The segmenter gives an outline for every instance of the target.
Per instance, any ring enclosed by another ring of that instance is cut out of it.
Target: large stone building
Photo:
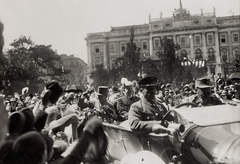
[[[216,17],[215,7],[212,13],[202,13],[195,15],[191,15],[190,12],[183,8],[180,2],[180,8],[175,10],[172,17],[162,17],[161,13],[159,18],[152,18],[149,14],[149,23],[145,24],[130,26],[114,27],[113,26],[109,32],[89,33],[85,39],[87,41],[88,61],[88,69],[89,73],[94,70],[96,65],[103,64],[108,69],[112,69],[114,66],[116,58],[117,58],[124,54],[126,48],[126,44],[129,40],[130,33],[130,29],[134,27],[135,41],[137,46],[141,48],[141,53],[144,54],[154,60],[159,60],[159,56],[155,54],[160,50],[160,38],[166,37],[171,38],[180,45],[181,49],[176,54],[186,59],[195,60],[200,60],[205,61],[208,74],[214,73],[215,74],[220,73],[224,76],[228,76],[229,72],[229,67],[236,58],[240,58],[240,44],[239,40],[240,30],[240,15],[236,16]]]
[[[43,68],[40,70],[41,74],[41,80],[42,78],[45,82],[45,83],[49,82],[53,80],[56,80],[60,82],[62,86],[65,86],[70,84],[68,83],[72,83],[76,85],[80,85],[81,83],[83,84],[87,82],[87,78],[85,75],[85,71],[87,68],[87,64],[81,59],[72,55],[61,54],[60,56],[61,60],[59,61],[55,61],[55,68],[60,69],[61,69],[62,73],[62,75],[60,76],[55,74],[54,70],[51,68]]]

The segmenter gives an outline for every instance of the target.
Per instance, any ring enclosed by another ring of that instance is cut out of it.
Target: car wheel
[[[169,164],[167,163],[177,162],[173,159],[175,159],[175,157],[179,156],[179,153],[173,148],[169,148],[165,149],[160,155],[160,157],[165,163]]]

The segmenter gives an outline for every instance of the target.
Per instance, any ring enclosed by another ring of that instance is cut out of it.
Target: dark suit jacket
[[[152,132],[152,129],[153,125],[161,123],[161,119],[162,119],[165,112],[163,108],[157,103],[155,101],[152,105],[147,99],[143,98],[142,99],[136,102],[131,105],[128,117],[129,122],[131,130],[137,133],[148,133]]]
[[[135,102],[139,100],[139,98],[137,97],[132,97],[130,98],[126,96],[124,96],[120,98],[117,101],[116,108],[118,116],[120,121],[122,120],[123,121],[128,119],[128,113],[131,105]]]

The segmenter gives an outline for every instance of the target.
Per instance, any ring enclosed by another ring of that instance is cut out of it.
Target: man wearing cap
[[[131,105],[135,102],[139,100],[139,98],[135,96],[134,97],[133,87],[133,83],[129,81],[127,82],[125,82],[122,87],[123,92],[123,96],[117,100],[116,104],[116,108],[118,116],[118,120],[121,121],[127,120],[128,118],[128,112],[130,108]]]
[[[219,105],[223,104],[223,103],[216,95],[212,94],[212,90],[210,84],[210,79],[206,78],[201,78],[196,80],[196,85],[195,85],[197,89],[197,95],[193,100],[194,103],[196,103],[200,106],[204,106]]]
[[[98,89],[97,96],[98,94],[98,99],[93,100],[95,101],[90,101],[94,104],[94,108],[102,114],[103,119],[106,118],[108,122],[113,122],[113,120],[117,120],[117,116],[118,118],[114,105],[107,99],[108,97],[109,91],[107,86],[99,86]]]
[[[166,130],[166,128],[160,125],[161,121],[161,120],[166,112],[155,100],[155,97],[157,85],[157,78],[153,76],[149,76],[144,78],[138,82],[140,88],[142,88],[142,93],[143,95],[140,100],[132,104],[128,115],[129,123],[131,130],[137,133],[149,133],[153,132],[155,133],[159,133],[163,130]]]

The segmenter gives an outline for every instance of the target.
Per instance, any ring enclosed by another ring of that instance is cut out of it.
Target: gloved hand
[[[83,130],[86,131],[87,131],[91,134],[93,134],[95,129],[97,129],[97,128],[102,126],[102,121],[96,116],[94,116],[90,118],[86,124]]]
[[[161,133],[163,130],[168,130],[168,129],[164,127],[159,124],[155,124],[152,128],[152,132],[153,132],[157,134]]]

